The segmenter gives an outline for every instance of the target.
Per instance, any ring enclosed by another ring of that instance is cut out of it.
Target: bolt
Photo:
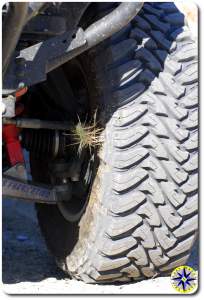
[[[67,184],[67,179],[65,178],[63,178],[62,182],[64,183],[62,184]]]
[[[18,84],[18,88],[21,89],[25,87],[25,83],[23,82],[21,82]]]

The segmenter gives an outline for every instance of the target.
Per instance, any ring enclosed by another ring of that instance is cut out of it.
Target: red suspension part
[[[2,134],[4,141],[8,159],[11,165],[12,166],[13,166],[19,163],[24,163],[24,159],[23,152],[19,138],[20,129],[18,128],[14,125],[4,125],[2,130]],[[27,92],[27,88],[24,88],[16,92],[15,97],[16,95],[16,101],[18,102],[21,98],[21,96]],[[16,103],[16,115],[22,114],[23,110],[23,105],[20,103]]]
[[[27,92],[28,88],[26,87],[23,88],[17,91],[15,95],[16,97],[16,101],[19,101],[23,95]]]
[[[5,144],[6,151],[7,153],[8,159],[12,167],[18,163],[24,163],[24,160],[22,148],[19,139],[19,129],[14,125],[4,125],[3,128],[3,137]]]

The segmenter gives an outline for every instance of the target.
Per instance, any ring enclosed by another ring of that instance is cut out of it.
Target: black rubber
[[[79,223],[69,223],[62,216],[56,206],[37,206],[39,222],[49,248],[56,258],[58,265],[73,277],[90,283],[125,282],[167,274],[175,267],[185,264],[196,237],[198,226],[198,132],[197,47],[191,36],[189,29],[184,23],[184,17],[173,3],[145,3],[143,9],[127,27],[107,41],[86,53],[81,59],[90,89],[90,97],[98,101],[101,121],[105,128],[103,134],[104,142],[98,153],[100,164],[96,174],[87,208]],[[38,166],[36,163],[35,178],[39,176]]]

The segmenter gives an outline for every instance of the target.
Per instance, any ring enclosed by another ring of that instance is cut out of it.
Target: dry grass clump
[[[88,148],[91,153],[91,149],[92,149],[98,146],[102,143],[100,136],[102,132],[103,128],[98,127],[96,119],[96,111],[93,118],[93,121],[89,123],[85,122],[81,122],[80,118],[78,116],[78,122],[72,129],[70,134],[71,138],[74,142],[69,145],[78,145],[78,152],[79,154],[83,151],[81,150]]]

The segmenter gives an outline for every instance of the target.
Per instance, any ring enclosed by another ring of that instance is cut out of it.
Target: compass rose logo
[[[196,289],[197,285],[197,272],[190,267],[188,266],[180,266],[173,270],[173,271],[171,275],[171,279],[172,285],[178,292],[183,293],[189,293]]]

